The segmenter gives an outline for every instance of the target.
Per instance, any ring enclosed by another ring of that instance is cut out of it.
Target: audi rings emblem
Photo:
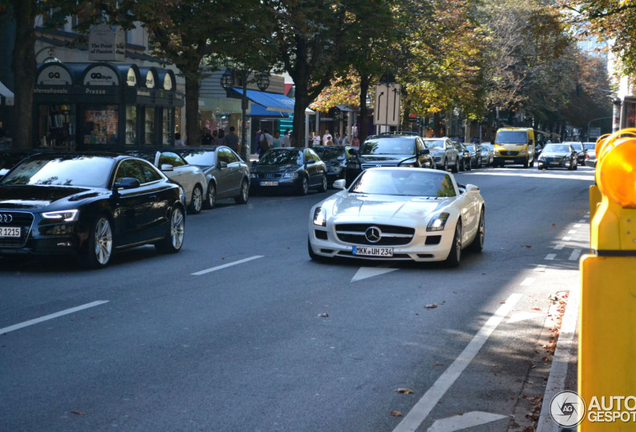
[[[11,214],[1,213],[0,214],[0,223],[10,223],[13,221],[13,217]]]
[[[379,242],[382,236],[382,232],[379,228],[375,226],[370,226],[365,232],[365,237],[369,243],[375,243]]]

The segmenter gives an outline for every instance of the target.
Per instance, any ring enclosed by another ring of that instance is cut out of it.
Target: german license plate
[[[561,164],[558,162],[550,162],[550,165],[555,166],[557,166]]]
[[[514,163],[514,160],[505,160],[505,163]]]
[[[21,230],[20,227],[0,227],[0,238],[20,238],[21,234]]]
[[[278,186],[278,182],[276,181],[263,181],[259,183],[261,184],[259,185],[264,186]]]
[[[365,256],[393,257],[393,248],[379,247],[366,247],[354,246],[352,251],[353,255]]]

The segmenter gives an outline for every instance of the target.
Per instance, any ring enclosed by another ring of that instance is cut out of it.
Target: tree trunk
[[[37,68],[35,56],[35,39],[34,25],[37,7],[35,0],[12,0],[16,27],[16,37],[13,55],[12,70],[15,77],[15,83],[14,92],[15,96],[14,111],[15,124],[13,138],[13,147],[19,149],[29,149],[33,147],[33,95],[36,78]]]
[[[199,122],[199,99],[200,83],[198,77],[194,77],[186,76],[185,81],[186,79],[186,122],[187,144],[189,146],[201,146],[201,132]]]
[[[371,76],[369,75],[361,75],[360,86],[360,126],[358,132],[360,146],[366,140],[368,128],[368,108],[366,104],[367,97],[370,86]]]
[[[305,110],[310,105],[306,82],[298,82],[294,80],[296,87],[294,110],[293,127],[291,138],[291,146],[298,148],[303,148],[306,146],[305,137]]]
[[[436,137],[440,137],[442,136],[441,129],[441,117],[439,112],[435,112],[433,118],[433,128],[435,136]]]

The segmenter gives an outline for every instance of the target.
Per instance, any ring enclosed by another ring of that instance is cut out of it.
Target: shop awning
[[[253,90],[246,90],[247,98],[253,102],[262,106],[268,111],[272,111],[282,113],[293,113],[295,102],[294,100],[284,95],[257,91]],[[243,95],[242,89],[238,88],[233,88],[238,94]]]
[[[14,105],[14,93],[7,88],[1,81],[0,83],[0,100],[1,104],[10,106]]]
[[[286,112],[268,110],[264,106],[257,104],[252,104],[250,111],[248,115],[254,117],[258,117],[281,118],[289,118],[290,114]]]

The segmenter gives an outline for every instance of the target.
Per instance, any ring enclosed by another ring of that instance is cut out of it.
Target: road
[[[316,263],[307,256],[307,225],[310,207],[328,195],[253,197],[246,206],[220,201],[218,208],[187,218],[185,249],[175,256],[157,255],[151,246],[123,252],[103,271],[84,271],[63,260],[0,261],[0,430],[5,431],[361,431],[448,430],[497,431],[522,430],[543,391],[551,359],[546,350],[553,304],[549,297],[578,287],[578,256],[589,248],[588,186],[593,184],[593,170],[581,167],[576,171],[542,171],[510,167],[456,174],[460,183],[478,184],[486,201],[486,244],[482,254],[466,253],[458,270],[435,264],[380,265],[366,262]],[[398,393],[399,388],[413,390],[412,394]]]

